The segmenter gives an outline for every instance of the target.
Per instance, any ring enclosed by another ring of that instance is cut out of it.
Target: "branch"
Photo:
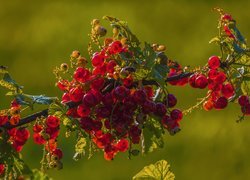
[[[7,129],[11,129],[17,127],[19,127],[26,124],[30,123],[34,121],[38,118],[43,116],[46,117],[48,116],[48,109],[46,109],[28,116],[21,119],[19,123],[15,125],[11,125],[9,122],[2,126],[3,128]],[[188,73],[182,73],[182,74],[170,77],[169,77],[164,81],[168,82],[178,80],[191,76],[194,73],[190,72],[186,72]],[[104,93],[111,91],[114,87],[114,81],[112,78],[106,85],[104,89],[103,88],[102,93],[106,94]],[[143,85],[154,85],[159,86],[159,85],[156,81],[152,80],[143,80]],[[77,106],[81,103],[70,102],[68,102],[65,104],[68,108],[72,108]]]

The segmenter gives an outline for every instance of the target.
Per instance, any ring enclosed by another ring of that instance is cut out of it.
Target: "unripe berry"
[[[76,50],[72,52],[71,57],[74,58],[78,58],[80,56],[80,52]]]
[[[93,19],[91,23],[92,26],[96,26],[100,24],[100,20],[98,19]]]
[[[60,69],[63,71],[68,71],[69,66],[68,65],[67,63],[63,63],[60,65]]]
[[[101,37],[105,36],[107,32],[106,28],[102,27],[104,26],[96,25],[94,28],[94,30],[95,34],[99,35]]]

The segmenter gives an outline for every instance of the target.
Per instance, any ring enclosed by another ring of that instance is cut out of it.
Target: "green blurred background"
[[[219,6],[230,12],[237,21],[240,29],[248,40],[250,36],[250,12],[250,1],[245,0],[227,0],[223,1],[209,0],[205,1],[189,0],[140,1],[132,0],[121,1],[115,0],[99,1],[95,0],[87,1],[83,0],[73,1],[56,1],[0,0],[0,65],[6,65],[14,78],[21,84],[25,86],[26,93],[35,94],[45,94],[51,96],[59,96],[60,92],[54,87],[55,79],[52,73],[53,68],[63,62],[67,61],[71,51],[77,49],[87,56],[87,44],[89,40],[87,35],[90,31],[90,21],[94,18],[100,18],[104,15],[111,15],[128,21],[131,28],[141,40],[166,45],[168,56],[179,61],[182,65],[203,65],[210,55],[218,54],[218,47],[207,43],[217,32],[217,21],[218,15],[211,11],[213,7]],[[169,161],[177,179],[186,180],[218,180],[225,179],[229,180],[250,179],[250,133],[250,118],[238,125],[235,121],[240,113],[239,106],[232,105],[224,111],[214,111],[207,113],[202,110],[194,112],[190,115],[186,116],[181,124],[182,131],[175,136],[166,135],[165,148],[145,156],[141,156],[128,160],[126,154],[119,154],[113,162],[105,162],[102,153],[97,153],[90,161],[85,158],[76,163],[72,159],[74,149],[73,138],[58,141],[64,152],[64,169],[60,171],[49,171],[50,176],[56,179],[117,180],[129,179],[145,166],[158,160],[165,159]],[[180,109],[196,103],[196,98],[204,96],[205,92],[187,87],[183,88],[171,88],[171,91],[177,95]],[[33,142],[29,141],[23,152],[24,159],[33,167],[38,168],[42,153],[41,147],[35,146]],[[1,97],[0,108],[8,107],[8,98],[4,97],[4,91],[0,89]]]

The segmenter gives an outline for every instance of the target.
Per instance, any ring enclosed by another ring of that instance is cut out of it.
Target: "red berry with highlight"
[[[220,67],[220,58],[217,56],[211,56],[208,61],[208,65],[210,69],[216,69]]]

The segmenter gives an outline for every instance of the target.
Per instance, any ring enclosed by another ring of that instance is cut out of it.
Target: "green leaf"
[[[145,46],[143,52],[143,54],[145,58],[146,63],[145,61],[145,66],[147,69],[151,69],[155,62],[155,60],[157,56],[155,52],[149,43],[145,42]]]
[[[152,66],[151,75],[154,80],[156,80],[163,88],[166,85],[165,80],[169,71],[169,67],[167,65],[163,64],[161,64],[155,63],[153,67]]]
[[[52,103],[56,100],[58,99],[55,97],[49,97],[42,95],[31,95],[23,94],[23,96],[28,98],[32,100],[33,102],[34,103],[48,105]]]
[[[147,153],[152,152],[156,149],[159,148],[163,148],[164,144],[164,141],[162,136],[164,132],[161,125],[158,120],[151,118],[149,119],[148,119],[146,124],[144,125],[143,134],[144,139],[143,144],[143,153]]]
[[[145,167],[137,174],[133,177],[133,180],[173,180],[175,179],[175,175],[171,172],[170,167],[170,166],[167,161],[163,160],[160,160],[154,164],[150,164],[150,165]]]
[[[12,79],[10,75],[7,73],[5,73],[3,79],[4,81],[9,83],[10,84],[14,86],[18,89],[22,89],[23,87],[24,86],[19,86],[14,79]]]

